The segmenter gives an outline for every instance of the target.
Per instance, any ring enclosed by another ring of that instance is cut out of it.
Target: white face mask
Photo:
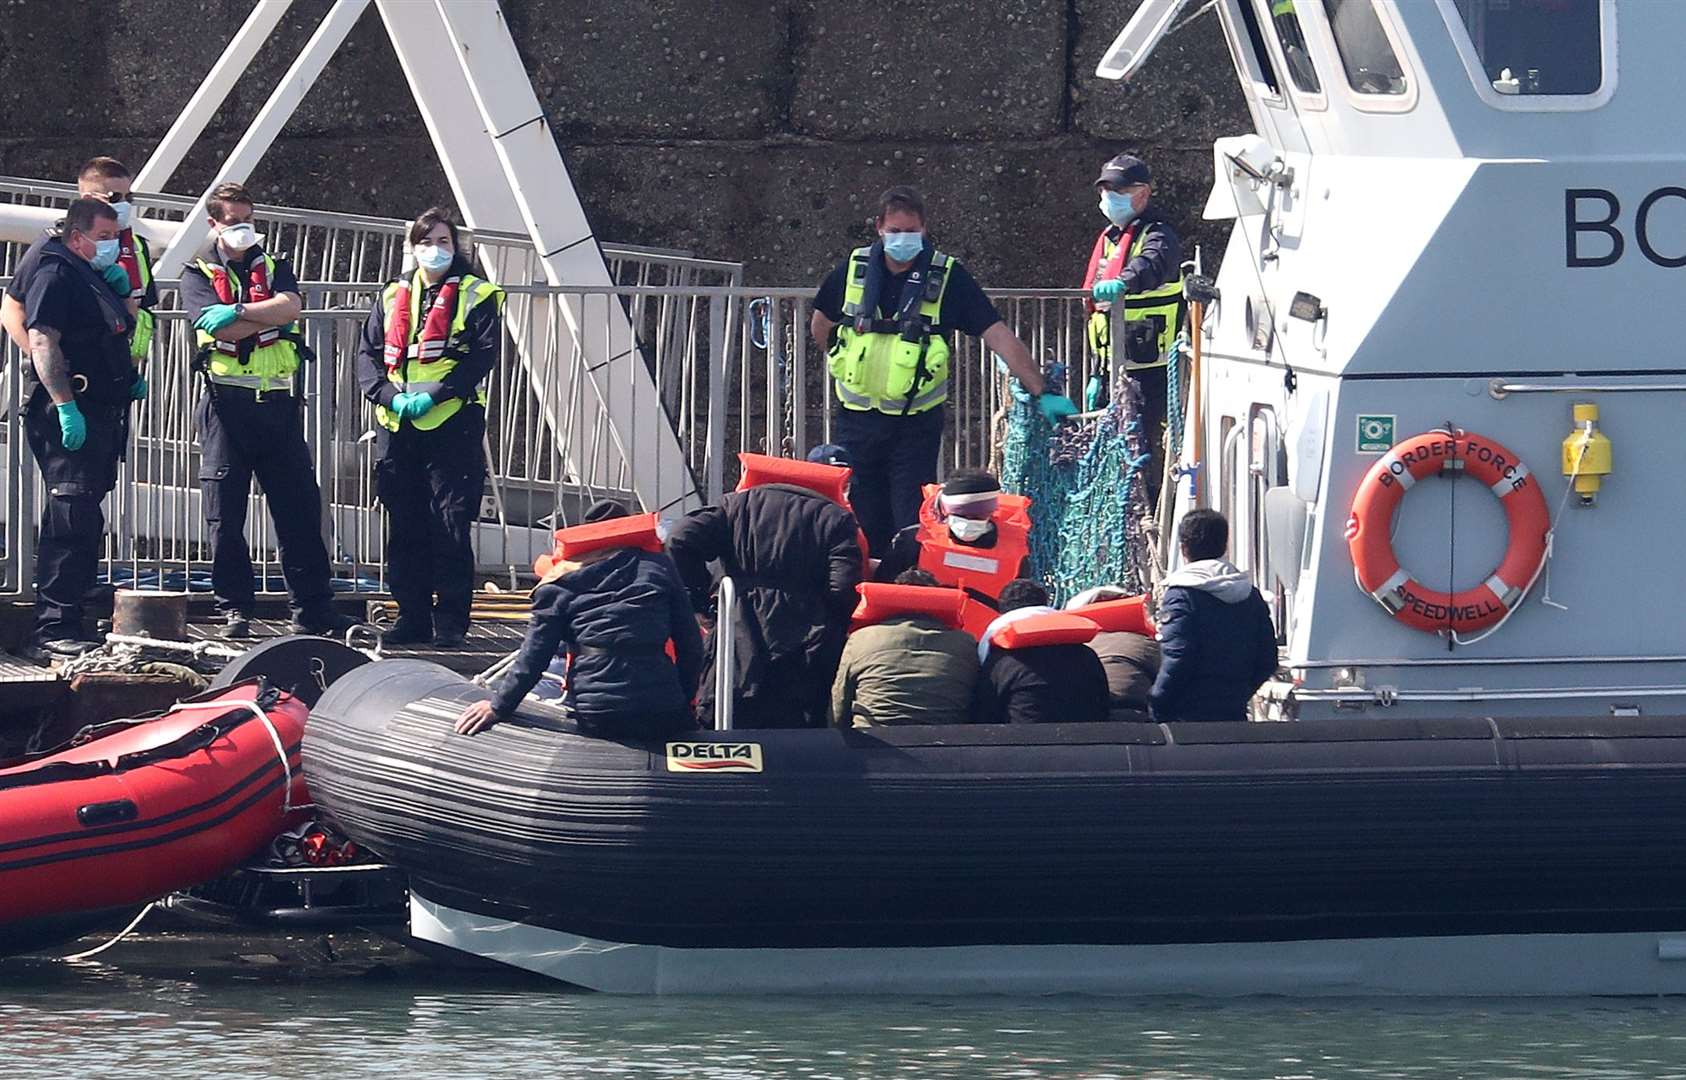
[[[451,265],[454,257],[452,252],[436,244],[426,243],[415,246],[413,250],[417,264],[425,270],[432,272],[443,271]]]
[[[260,238],[252,224],[247,223],[232,225],[224,225],[219,228],[219,240],[231,252],[242,252],[257,244]]]
[[[947,521],[948,528],[956,539],[964,543],[974,543],[987,535],[993,524],[989,519],[978,519],[950,516]]]

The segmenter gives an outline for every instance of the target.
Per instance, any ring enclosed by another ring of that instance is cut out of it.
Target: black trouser
[[[382,439],[382,455],[376,467],[377,492],[389,518],[387,548],[388,586],[399,608],[399,617],[442,634],[466,631],[469,623],[475,561],[472,539],[473,523],[478,519],[485,478],[485,460],[482,445],[485,412],[477,406],[466,405],[454,416],[432,431],[420,431],[408,423]]]
[[[259,396],[249,389],[212,384],[199,403],[196,416],[201,440],[200,482],[205,520],[213,557],[212,582],[219,610],[250,615],[254,605],[255,576],[245,532],[248,501],[254,477],[267,499],[279,550],[279,559],[294,613],[316,615],[331,606],[330,564],[321,531],[322,501],[303,430],[301,401],[286,392],[271,391]]]
[[[698,723],[689,708],[655,713],[616,713],[586,714],[575,711],[576,724],[581,734],[610,739],[658,739],[695,731]]]
[[[36,550],[35,580],[36,608],[34,635],[37,640],[74,639],[83,635],[83,601],[95,582],[105,533],[101,502],[114,485],[125,432],[125,407],[97,405],[81,398],[78,402],[87,427],[87,438],[80,449],[68,452],[63,445],[57,411],[45,391],[37,387],[26,402],[25,419],[26,436],[46,489]]]
[[[1143,438],[1150,458],[1144,467],[1147,499],[1150,509],[1156,509],[1165,464],[1164,449],[1167,418],[1167,365],[1149,368],[1130,369],[1127,374],[1136,381],[1141,390],[1143,399],[1141,417]]]
[[[866,536],[873,556],[882,558],[896,532],[917,522],[924,484],[935,482],[943,433],[944,407],[906,416],[838,408],[833,427],[833,439],[850,453],[853,472],[850,497],[859,525]]]

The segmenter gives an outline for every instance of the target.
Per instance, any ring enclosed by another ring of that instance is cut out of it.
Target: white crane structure
[[[699,504],[701,494],[624,310],[609,290],[615,285],[497,0],[336,0],[181,222],[142,217],[136,228],[160,248],[154,276],[172,280],[209,238],[205,210],[211,190],[224,181],[246,182],[371,2],[381,16],[468,231],[512,233],[531,238],[531,253],[505,245],[478,249],[487,274],[503,286],[565,286],[568,296],[512,292],[506,320],[543,421],[559,441],[571,466],[583,457],[610,455],[642,505],[655,511],[681,510]],[[291,7],[292,0],[260,0],[134,179],[137,191],[164,192],[181,164]],[[607,422],[610,446],[584,445],[558,415],[563,403],[582,393]],[[57,215],[52,209],[0,204],[0,241],[28,242]],[[551,349],[582,362],[538,364],[532,327],[552,334]],[[441,43],[449,43],[448,61],[442,62]],[[570,385],[583,376],[589,387]]]

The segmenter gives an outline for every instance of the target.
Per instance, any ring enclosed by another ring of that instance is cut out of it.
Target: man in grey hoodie
[[[1150,697],[1155,721],[1245,721],[1250,697],[1277,669],[1276,635],[1267,605],[1243,572],[1225,559],[1229,530],[1226,519],[1216,511],[1203,509],[1188,512],[1178,529],[1184,565],[1167,577],[1156,616],[1163,659]]]

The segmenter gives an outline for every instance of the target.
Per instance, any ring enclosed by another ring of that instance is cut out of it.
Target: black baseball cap
[[[1120,154],[1105,163],[1098,178],[1095,182],[1097,186],[1103,184],[1119,185],[1124,184],[1151,184],[1151,171],[1145,162],[1134,156],[1127,154]]]
[[[595,523],[629,516],[629,511],[624,503],[611,499],[599,499],[589,506],[582,517],[582,523]]]

